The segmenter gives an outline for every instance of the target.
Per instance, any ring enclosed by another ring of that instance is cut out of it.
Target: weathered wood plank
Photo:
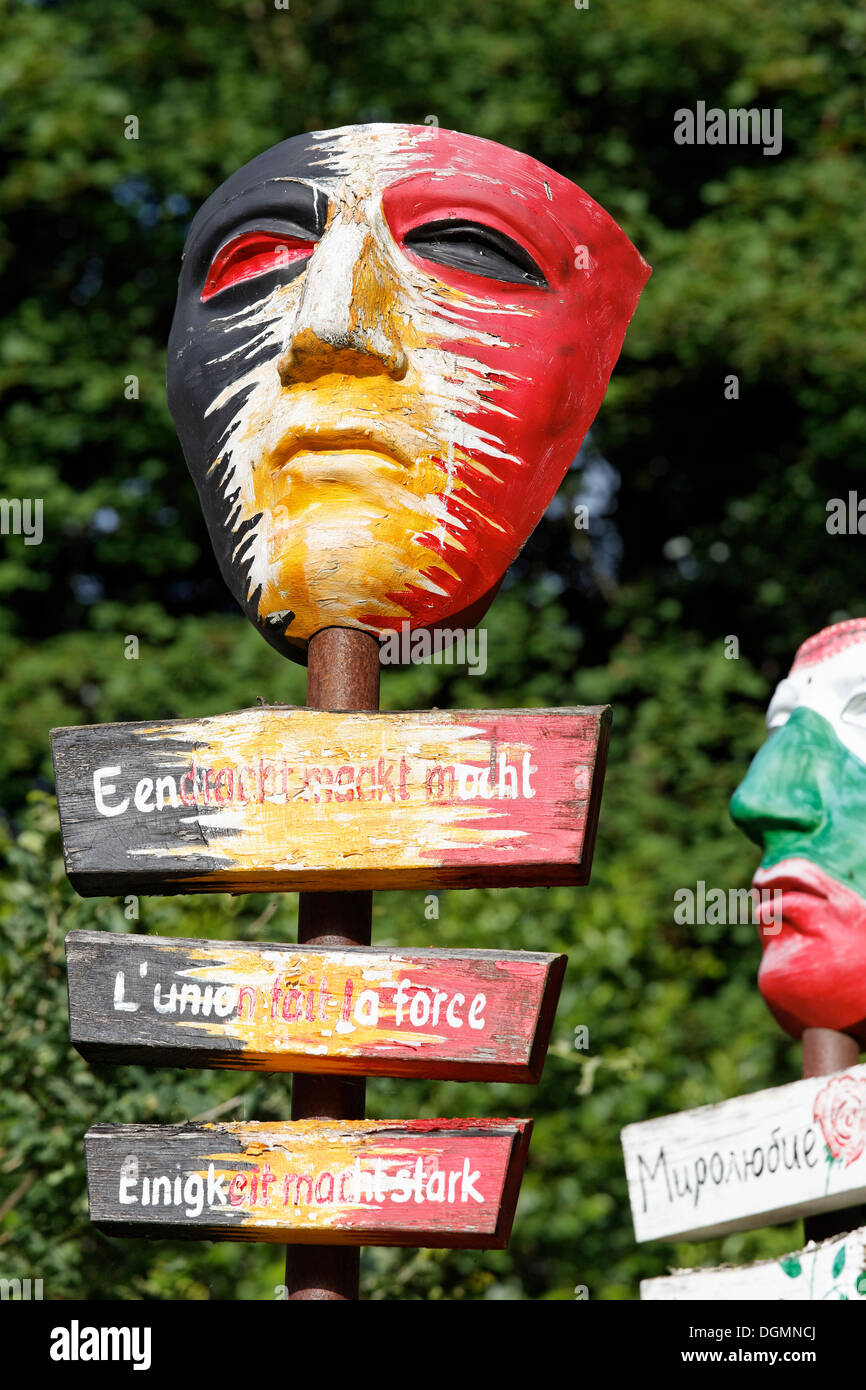
[[[534,1082],[540,1078],[565,965],[566,957],[540,953],[373,948],[332,948],[74,931],[66,937],[71,1041],[88,1061],[178,1066]]]
[[[589,877],[604,771],[610,714],[608,706],[538,711],[445,711],[340,714],[284,707],[263,707],[212,718],[65,728],[52,731],[52,747],[67,874],[82,896],[135,892],[334,890],[522,884],[583,884]]]
[[[109,1234],[263,1241],[306,1244],[397,1245],[504,1249],[508,1242],[533,1122],[519,1119],[465,1119],[459,1120],[313,1121],[172,1126],[97,1125],[85,1135],[90,1218]]]
[[[847,1301],[866,1298],[866,1226],[843,1235],[838,1235],[818,1244],[811,1243],[802,1250],[771,1260],[762,1261],[743,1267],[722,1267],[710,1269],[677,1270],[667,1277],[641,1281],[641,1299],[652,1301]]]
[[[624,1128],[622,1138],[636,1238],[640,1241],[669,1238],[699,1240],[858,1204],[866,1198],[866,1065],[843,1072],[817,1077]]]

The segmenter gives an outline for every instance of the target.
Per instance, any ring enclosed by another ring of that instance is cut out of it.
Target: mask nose
[[[760,847],[765,848],[768,837],[775,833],[812,834],[823,824],[826,818],[818,773],[820,762],[827,762],[824,740],[813,726],[814,714],[803,708],[794,711],[785,724],[770,736],[753,760],[745,777],[733,794],[730,804],[730,813],[736,825]]]
[[[284,388],[334,373],[356,376],[384,375],[398,380],[405,375],[408,364],[400,336],[393,272],[382,262],[369,227],[360,220],[360,208],[353,208],[351,217],[339,213],[321,240],[307,267],[304,287],[288,342],[276,366]]]

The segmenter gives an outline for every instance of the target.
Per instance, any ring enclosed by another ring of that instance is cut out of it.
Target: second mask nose
[[[824,785],[841,749],[825,719],[803,707],[794,710],[784,726],[770,736],[755,756],[746,775],[730,799],[730,814],[735,823],[751,839],[766,850],[768,839],[782,835],[809,836],[821,827],[826,818]]]
[[[399,379],[406,373],[408,363],[400,337],[396,286],[393,273],[383,262],[370,228],[359,220],[345,220],[339,213],[323,236],[307,267],[304,286],[287,345],[276,366],[284,388],[331,373],[359,376],[386,375]]]

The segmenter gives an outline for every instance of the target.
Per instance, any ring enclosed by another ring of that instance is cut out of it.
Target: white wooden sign
[[[621,1132],[636,1240],[671,1239],[700,1240],[820,1212],[856,1205],[866,1199],[866,1066],[856,1066],[845,1072],[814,1078],[627,1127]]]
[[[641,1299],[652,1301],[852,1301],[866,1298],[866,1226],[843,1235],[835,1236],[819,1244],[810,1243],[801,1251],[740,1268],[728,1267],[674,1271],[670,1276],[641,1281]]]

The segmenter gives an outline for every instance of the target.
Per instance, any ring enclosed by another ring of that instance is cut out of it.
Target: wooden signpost
[[[866,1066],[856,1066],[845,1072],[805,1079],[799,1082],[626,1127],[622,1139],[636,1237],[640,1241],[658,1239],[701,1240],[854,1205],[866,1199]]]
[[[772,1260],[761,1261],[744,1267],[724,1267],[713,1269],[676,1270],[669,1276],[641,1281],[641,1299],[652,1301],[767,1301],[780,1302],[803,1301],[849,1301],[866,1298],[866,1226]]]
[[[493,143],[433,127],[374,125],[301,135],[278,144],[229,177],[192,219],[167,357],[168,400],[227,586],[273,648],[308,665],[307,708],[262,707],[214,717],[54,730],[52,746],[67,874],[79,894],[299,891],[298,947],[73,934],[69,941],[70,1018],[73,1042],[91,1060],[292,1070],[292,1123],[278,1126],[95,1127],[86,1140],[92,1218],[109,1231],[286,1241],[289,1299],[356,1298],[359,1243],[501,1247],[507,1242],[531,1127],[529,1120],[364,1121],[366,1074],[538,1081],[564,966],[563,957],[508,952],[374,951],[370,945],[372,889],[585,884],[590,874],[611,715],[606,706],[557,710],[378,712],[380,657],[466,640],[572,464],[601,401],[649,268],[614,220],[582,190],[537,161]],[[587,258],[552,253],[563,237]]]
[[[107,1233],[286,1242],[289,1299],[356,1298],[359,1245],[374,1244],[501,1248],[508,1242],[531,1130],[530,1120],[365,1121],[364,1078],[369,1075],[537,1082],[541,1073],[565,965],[563,956],[531,952],[374,948],[370,945],[371,887],[585,882],[589,872],[602,786],[610,712],[606,707],[557,711],[367,714],[359,707],[378,704],[379,646],[370,635],[334,627],[309,642],[308,709],[257,709],[217,719],[56,730],[52,740],[69,877],[81,894],[139,889],[174,892],[300,887],[298,945],[73,932],[67,939],[71,1039],[89,1061],[292,1071],[292,1121],[281,1125],[95,1126],[85,1137],[91,1217]]]
[[[530,1120],[500,1119],[215,1124],[175,1126],[97,1125],[85,1137],[91,1219],[109,1234],[347,1245],[375,1244],[475,1248],[505,1248],[509,1237],[532,1125]]]
[[[331,947],[178,939],[79,931],[67,936],[70,1036],[75,1047],[90,1061],[157,1065],[526,1082],[537,1082],[543,1067],[566,957],[540,953]]]
[[[81,895],[207,891],[336,890],[524,884],[585,884],[589,875],[606,758],[610,713],[607,707],[528,711],[438,711],[389,714],[264,707],[206,719],[65,728],[52,731],[53,758],[68,877]]]

